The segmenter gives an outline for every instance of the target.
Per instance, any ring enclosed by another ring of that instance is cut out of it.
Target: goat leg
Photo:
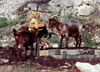
[[[77,47],[78,43],[78,37],[77,36],[75,37],[76,43],[75,47]]]
[[[19,53],[20,57],[19,60],[22,61],[22,55],[23,45],[20,45],[20,48]]]
[[[60,45],[59,48],[61,48],[63,37],[63,35],[61,35]]]
[[[79,36],[80,43],[79,44],[79,48],[81,45],[81,36]]]
[[[17,45],[18,47],[17,41],[14,46],[14,49],[12,51],[13,55],[15,52],[15,60],[17,60]]]
[[[66,34],[66,49],[68,46],[68,34]]]
[[[33,43],[31,46],[31,58],[33,58]]]

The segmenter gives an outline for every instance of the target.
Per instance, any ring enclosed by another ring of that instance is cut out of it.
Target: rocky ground
[[[28,71],[33,72],[75,72],[75,68],[74,70],[75,64],[77,62],[87,62],[94,65],[97,64],[99,64],[100,63],[100,59],[95,59],[97,58],[93,59],[56,59],[52,57],[48,56],[42,56],[38,59],[34,58],[32,58],[29,56],[27,56],[26,60],[24,57],[24,50],[23,53],[23,61],[15,61],[15,58],[13,54],[12,56],[12,48],[2,48],[1,46],[0,51],[0,72],[9,72],[7,71],[12,72],[30,72]]]

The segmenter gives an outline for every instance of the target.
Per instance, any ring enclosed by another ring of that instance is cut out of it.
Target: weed
[[[84,23],[83,26],[85,27],[87,24],[88,23]]]
[[[85,42],[86,46],[89,47],[94,46],[96,49],[97,45],[96,41],[92,41],[89,39],[91,39],[90,35],[87,30],[86,31],[83,35],[83,40],[81,41]]]
[[[3,35],[0,35],[0,39],[2,39]]]
[[[5,27],[7,26],[7,22],[5,21],[0,21],[0,28]]]
[[[72,19],[73,18],[72,14],[68,14],[67,17],[68,19]]]

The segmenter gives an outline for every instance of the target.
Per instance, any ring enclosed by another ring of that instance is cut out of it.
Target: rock
[[[82,4],[82,0],[72,0],[74,1],[74,5],[77,6],[81,5]]]
[[[25,7],[23,10],[23,12],[26,12],[30,10],[29,7]]]
[[[52,47],[55,48],[59,47],[58,44],[52,44]]]
[[[89,64],[89,63],[77,62],[75,63],[77,64],[75,64],[78,69],[82,72],[100,72],[100,65],[99,64],[93,65]]]
[[[2,44],[2,47],[6,47],[10,45],[8,44]]]
[[[81,5],[78,9],[78,11],[79,15],[83,15],[87,16],[91,14],[95,11],[93,7],[91,6],[89,6],[85,4],[84,3],[82,7]]]
[[[37,4],[35,3],[31,3],[27,4],[27,6],[28,7],[32,10],[37,10]]]

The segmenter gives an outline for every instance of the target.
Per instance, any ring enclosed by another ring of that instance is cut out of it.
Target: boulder
[[[81,5],[83,0],[73,0],[75,6],[77,6]]]
[[[37,10],[37,4],[35,3],[31,3],[27,4],[27,6],[28,7],[32,10]]]
[[[80,62],[76,62],[76,64],[75,64],[78,69],[82,72],[100,72],[100,64],[92,65],[88,63]]]
[[[90,15],[95,11],[93,7],[91,6],[89,6],[85,4],[84,3],[82,7],[81,5],[78,9],[79,16],[80,15],[82,15],[86,16]]]

